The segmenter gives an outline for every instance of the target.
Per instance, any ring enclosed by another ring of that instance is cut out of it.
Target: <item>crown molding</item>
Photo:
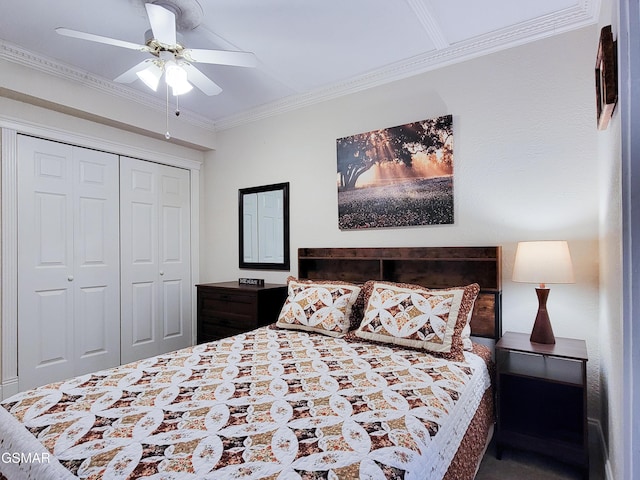
[[[582,0],[579,5],[546,16],[486,35],[475,37],[471,40],[455,44],[404,60],[347,80],[311,92],[293,95],[274,102],[215,121],[215,131],[222,131],[312,105],[396,81],[447,66],[513,47],[595,24],[598,20],[600,0]]]
[[[382,67],[362,75],[309,92],[293,95],[267,104],[216,120],[212,120],[186,110],[182,110],[181,121],[212,132],[225,130],[351,94],[471,59],[594,24],[598,21],[601,0],[581,0],[578,5],[540,18],[456,44],[446,45],[443,38],[438,39],[438,32],[431,29],[429,34],[436,39],[436,49],[414,57]],[[150,95],[33,53],[4,41],[0,39],[0,58],[58,77],[90,87],[104,93],[117,96],[163,113],[166,107],[165,103]],[[420,20],[426,28],[430,28],[431,19],[422,15]],[[414,11],[420,6],[415,0],[408,0]]]
[[[0,58],[19,65],[71,82],[80,83],[84,86],[91,88],[105,94],[112,95],[139,104],[163,114],[166,112],[166,103],[157,98],[134,89],[62,63],[55,60],[29,51],[0,39]],[[211,120],[189,111],[182,111],[180,120],[192,126],[213,132],[215,127]]]

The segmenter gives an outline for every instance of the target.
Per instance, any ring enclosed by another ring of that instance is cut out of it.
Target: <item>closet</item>
[[[140,160],[23,135],[17,135],[17,311],[18,369],[20,390],[60,380],[188,346],[192,343],[190,236],[190,170]]]

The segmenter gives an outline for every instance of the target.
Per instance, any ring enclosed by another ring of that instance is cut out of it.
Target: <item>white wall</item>
[[[530,332],[537,307],[534,286],[510,282],[515,245],[519,240],[562,239],[569,240],[576,274],[576,285],[553,285],[548,304],[555,335],[586,339],[589,351],[590,417],[599,418],[599,276],[598,261],[599,247],[598,154],[593,75],[598,32],[594,26],[424,74],[218,133],[216,151],[205,155],[201,277],[202,282],[232,280],[244,275],[283,283],[290,272],[262,272],[238,270],[237,189],[286,181],[291,182],[291,219],[292,275],[298,274],[296,256],[298,247],[503,245],[503,308],[504,330]],[[349,135],[446,114],[454,115],[455,225],[341,232],[337,226],[336,159],[335,139]]]
[[[625,422],[623,416],[623,351],[622,296],[623,292],[621,231],[622,219],[621,201],[620,126],[619,117],[615,115],[607,130],[600,133],[598,149],[601,161],[600,172],[601,195],[600,206],[600,320],[598,334],[601,344],[607,347],[602,349],[600,374],[602,423],[604,437],[611,458],[607,459],[608,467],[612,469],[616,466],[622,469],[623,462]],[[610,472],[610,478],[622,478],[622,470]]]
[[[124,153],[135,157],[148,159],[154,157],[168,156],[201,162],[204,156],[201,151],[171,143],[163,139],[159,140],[80,118],[31,104],[0,96],[0,127],[6,127],[33,134],[41,131],[46,132],[47,138],[62,139],[68,135],[76,136],[75,142],[80,145],[93,145],[97,138],[102,145],[103,149],[115,153]],[[128,110],[133,113],[137,107],[130,105]],[[66,89],[73,90],[73,85],[68,84]]]
[[[15,55],[16,61],[9,60],[0,55],[0,95],[7,97],[36,103],[47,108],[78,116],[121,129],[136,132],[163,141],[166,130],[165,104],[153,95],[139,92],[129,87],[105,81],[88,73],[33,57],[28,53],[0,42],[0,52]],[[204,122],[187,112],[178,119],[169,114],[169,128],[173,142],[179,142],[183,145],[202,150],[215,148],[215,135],[210,124]]]
[[[600,161],[600,312],[599,336],[601,344],[608,347],[602,348],[601,363],[601,404],[603,432],[609,458],[604,458],[608,478],[623,479],[624,475],[625,430],[629,427],[624,417],[625,406],[623,399],[624,388],[623,341],[623,315],[622,308],[623,288],[622,265],[622,233],[621,121],[618,107],[613,116],[607,129],[598,133],[598,154]],[[614,39],[618,38],[618,20],[617,1],[613,6],[605,1],[602,6],[599,26],[612,25]]]

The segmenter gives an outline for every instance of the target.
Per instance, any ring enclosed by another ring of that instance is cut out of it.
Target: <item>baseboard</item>
[[[604,437],[604,433],[602,429],[601,423],[598,419],[589,418],[588,421],[589,435],[593,440],[594,446],[597,450],[596,461],[601,462],[605,480],[614,480],[611,464],[606,447],[606,442]]]
[[[18,378],[0,383],[0,400],[3,400],[19,392]]]
[[[604,467],[604,471],[606,480],[614,480],[613,475],[611,468],[611,465],[608,459],[605,462]]]

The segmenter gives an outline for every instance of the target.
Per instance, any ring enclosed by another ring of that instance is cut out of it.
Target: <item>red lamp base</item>
[[[538,297],[539,306],[530,339],[531,342],[543,344],[556,344],[555,339],[547,311],[546,304],[549,293],[549,289],[545,288],[536,288],[536,292]]]

